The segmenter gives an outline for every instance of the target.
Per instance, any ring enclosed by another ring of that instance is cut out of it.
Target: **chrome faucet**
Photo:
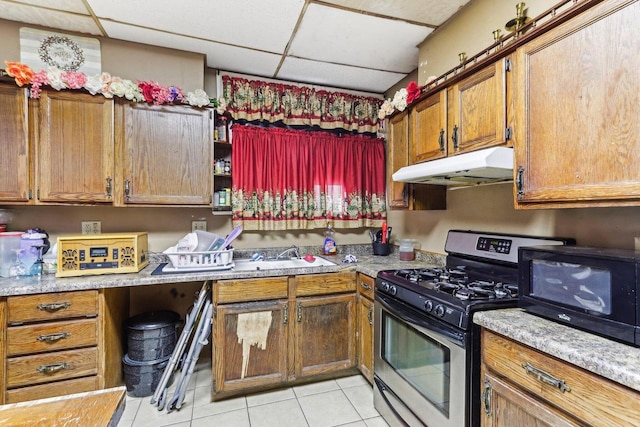
[[[299,249],[298,247],[294,245],[276,256],[275,258],[276,260],[285,258],[286,255],[290,255],[285,259],[296,258],[300,258],[300,254]]]

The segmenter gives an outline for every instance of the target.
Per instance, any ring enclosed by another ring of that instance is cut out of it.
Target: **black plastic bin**
[[[153,395],[161,379],[165,369],[169,362],[171,355],[162,359],[150,361],[140,361],[132,360],[129,355],[125,355],[122,360],[126,388],[128,396],[137,397],[145,397]],[[171,384],[173,380],[173,373],[172,373],[167,385]]]
[[[157,361],[165,358],[171,356],[176,345],[177,329],[180,323],[180,317],[177,313],[170,311],[158,311],[156,312],[149,312],[134,316],[128,319],[126,323],[128,348],[128,358],[132,361]]]

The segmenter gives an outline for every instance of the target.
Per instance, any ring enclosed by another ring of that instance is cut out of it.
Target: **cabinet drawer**
[[[214,303],[218,304],[261,300],[286,299],[288,294],[288,281],[287,277],[277,277],[273,278],[250,279],[244,280],[225,280],[216,282],[213,287],[214,299]]]
[[[372,300],[374,299],[375,279],[369,276],[359,273],[357,281],[357,289],[359,294],[364,296]]]
[[[98,292],[94,290],[86,291],[54,293],[34,295],[11,297],[7,298],[7,323],[13,324],[78,317],[89,317],[96,316],[98,312]]]
[[[5,403],[14,403],[32,400],[52,397],[97,390],[99,389],[98,376],[87,377],[67,380],[50,383],[7,390],[5,397]]]
[[[92,319],[84,319],[20,326],[16,326],[7,328],[7,355],[12,356],[45,352],[97,345],[97,318]]]
[[[531,394],[548,402],[571,415],[591,425],[636,425],[640,411],[640,394],[632,390],[587,371],[496,334],[483,330],[482,335],[483,361],[486,367],[511,381]],[[560,387],[548,383],[562,380],[569,389],[563,392]],[[542,372],[527,372],[536,369]]]
[[[36,384],[65,379],[75,378],[84,376],[97,375],[97,347],[83,349],[63,351],[11,358],[7,360],[7,376],[6,380],[8,388]]]
[[[325,294],[355,291],[356,287],[355,285],[356,281],[355,272],[344,272],[340,273],[333,273],[296,276],[297,284],[296,296],[302,296],[322,295]]]

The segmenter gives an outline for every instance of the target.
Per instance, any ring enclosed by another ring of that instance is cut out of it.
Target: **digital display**
[[[106,247],[92,247],[94,248],[90,248],[90,258],[104,258],[108,257],[108,248]]]
[[[512,241],[508,239],[504,239],[483,237],[479,237],[476,246],[476,250],[490,252],[494,252],[504,254],[509,254],[511,249]]]

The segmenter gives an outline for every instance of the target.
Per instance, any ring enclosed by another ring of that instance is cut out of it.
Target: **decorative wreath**
[[[57,36],[46,37],[41,43],[39,50],[39,55],[42,61],[49,65],[55,66],[64,71],[77,71],[85,61],[83,49],[77,43],[67,37]]]

